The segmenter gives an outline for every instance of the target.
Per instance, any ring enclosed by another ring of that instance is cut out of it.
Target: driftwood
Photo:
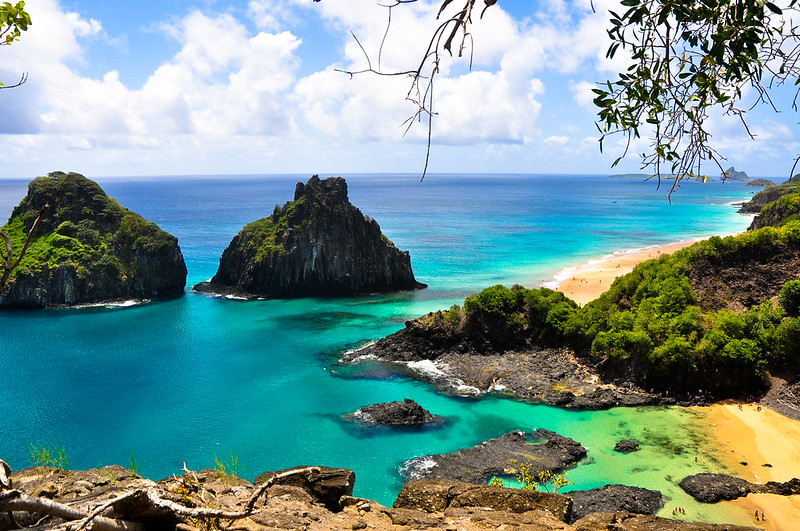
[[[57,528],[80,531],[89,527],[94,531],[145,531],[149,527],[140,519],[154,519],[179,521],[185,519],[206,519],[237,520],[251,516],[257,513],[256,503],[276,481],[287,477],[320,471],[320,467],[308,467],[281,472],[273,475],[263,484],[256,489],[242,510],[232,511],[200,507],[187,507],[166,498],[163,490],[154,484],[150,486],[136,488],[121,494],[89,510],[82,510],[64,503],[54,501],[47,498],[32,496],[11,487],[10,476],[11,469],[4,461],[0,460],[0,512],[8,512],[11,522],[17,525],[12,512],[22,512],[58,518],[68,523],[58,524]],[[37,526],[24,529],[53,529],[53,526]],[[113,519],[109,514],[117,515]]]

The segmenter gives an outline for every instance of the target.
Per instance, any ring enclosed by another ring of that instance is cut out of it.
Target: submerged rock
[[[616,443],[614,449],[615,451],[623,453],[628,453],[640,450],[639,445],[636,441],[627,439],[623,439]]]
[[[187,272],[177,239],[135,213],[122,207],[105,193],[98,184],[77,173],[54,172],[29,182],[27,195],[13,211],[4,229],[19,252],[26,235],[44,206],[48,207],[34,234],[27,253],[0,296],[0,306],[19,307],[56,307],[119,301],[175,297],[183,294]]]
[[[411,399],[404,399],[404,401],[397,401],[386,403],[374,404],[360,408],[348,417],[361,422],[386,425],[391,426],[418,427],[436,421],[437,417],[433,415]]]
[[[276,206],[272,215],[246,225],[233,239],[222,255],[217,273],[211,280],[195,285],[193,290],[251,298],[284,298],[314,296],[343,296],[376,292],[388,292],[417,289],[425,287],[414,278],[408,253],[398,250],[390,240],[383,235],[377,222],[365,216],[348,201],[346,181],[340,177],[321,180],[315,175],[305,184],[298,182],[293,200],[280,207]]]

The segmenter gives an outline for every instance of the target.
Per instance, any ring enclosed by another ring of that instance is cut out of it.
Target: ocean
[[[179,299],[128,306],[36,311],[0,311],[0,420],[0,456],[16,469],[31,466],[30,445],[65,448],[71,469],[137,462],[141,475],[156,479],[179,473],[185,463],[191,469],[213,468],[218,460],[251,481],[259,473],[302,465],[345,467],[356,471],[355,494],[390,505],[402,485],[401,467],[407,459],[457,450],[513,430],[549,429],[582,442],[590,457],[567,474],[575,482],[566,490],[622,483],[659,489],[699,518],[711,521],[722,518],[719,508],[698,507],[674,483],[687,474],[714,469],[712,460],[693,461],[711,440],[696,411],[677,408],[614,409],[600,412],[568,411],[495,397],[457,398],[437,393],[426,384],[395,376],[366,378],[336,364],[341,353],[400,329],[406,320],[462,302],[465,296],[495,284],[547,285],[561,269],[613,252],[745,230],[751,218],[736,213],[735,203],[745,201],[755,190],[737,182],[685,183],[669,202],[654,182],[579,175],[428,175],[422,184],[415,175],[394,174],[346,175],[351,203],[376,221],[398,248],[409,251],[416,278],[430,286],[422,291],[356,298],[240,301],[189,293],[188,287],[214,275],[222,251],[244,224],[270,214],[275,206],[292,199],[295,184],[309,175],[144,177],[96,179],[111,197],[177,237],[188,267],[187,293]],[[447,421],[441,428],[417,430],[364,429],[341,418],[363,405],[410,398]],[[25,194],[27,182],[0,179],[0,215],[4,220]],[[625,436],[643,441],[642,451],[626,456],[613,452],[614,443]]]

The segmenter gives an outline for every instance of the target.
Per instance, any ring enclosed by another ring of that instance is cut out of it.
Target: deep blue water
[[[399,465],[416,456],[456,450],[515,429],[549,428],[582,441],[590,450],[590,460],[569,473],[580,489],[617,481],[658,487],[680,497],[662,470],[694,466],[691,457],[704,436],[694,431],[694,413],[673,409],[614,410],[606,412],[571,412],[495,398],[461,399],[439,395],[423,384],[399,378],[363,379],[344,377],[334,363],[342,351],[398,330],[407,319],[461,302],[467,294],[497,283],[537,286],[562,268],[615,251],[709,235],[742,232],[750,222],[730,205],[746,199],[753,190],[738,183],[685,184],[669,203],[653,183],[593,176],[551,175],[429,175],[422,184],[412,175],[347,175],[350,201],[378,223],[399,248],[410,252],[416,277],[430,287],[418,292],[347,299],[305,299],[290,301],[233,301],[189,293],[176,300],[122,308],[0,312],[0,420],[0,455],[15,468],[30,466],[29,444],[64,446],[73,469],[116,463],[128,466],[132,452],[144,475],[156,479],[179,472],[185,462],[191,469],[213,468],[215,456],[224,461],[232,453],[239,458],[238,475],[250,479],[264,471],[306,464],[349,467],[357,472],[356,494],[390,504],[400,486]],[[293,197],[295,183],[308,178],[304,175],[97,179],[111,197],[177,236],[189,270],[188,286],[213,276],[222,250],[244,224],[264,216]],[[366,404],[410,398],[449,420],[444,428],[416,432],[366,431],[342,421],[340,416]],[[623,463],[610,448],[624,434],[659,442]],[[5,218],[25,194],[26,182],[0,180],[0,217]]]

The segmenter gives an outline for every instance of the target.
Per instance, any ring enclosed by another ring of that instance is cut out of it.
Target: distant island
[[[719,180],[727,180],[748,182],[752,181],[744,171],[738,171],[732,166],[726,170],[721,174],[719,179],[708,175],[687,175],[681,180],[704,182],[713,182]],[[618,174],[610,175],[609,178],[622,179],[631,179],[648,180],[657,178],[656,174],[632,173]],[[670,174],[665,174],[660,177],[665,180],[670,180],[674,179],[674,175]],[[762,178],[756,181],[764,181]]]

